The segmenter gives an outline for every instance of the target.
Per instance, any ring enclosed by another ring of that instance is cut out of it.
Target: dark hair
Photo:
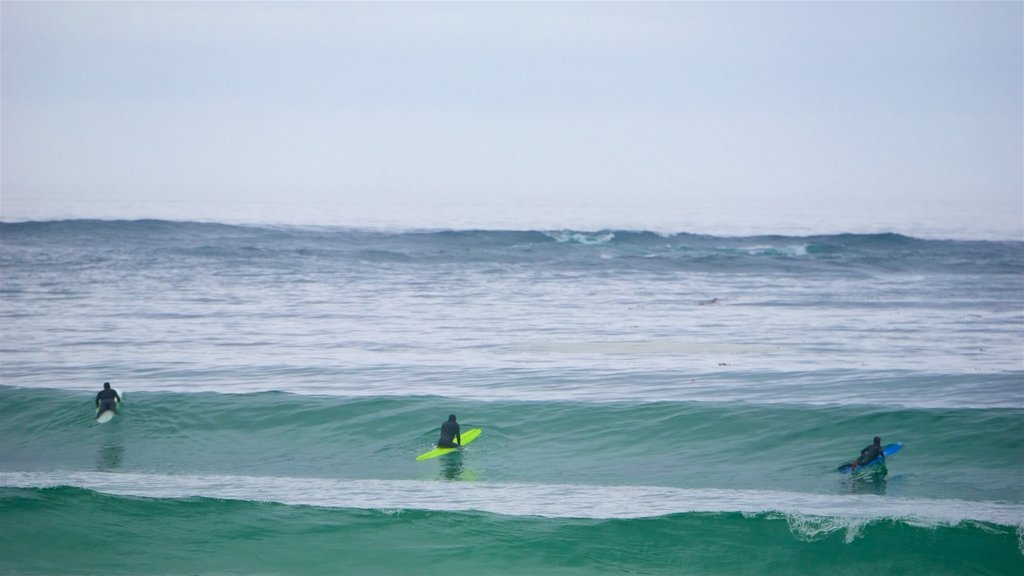
[[[876,436],[875,438],[874,436],[874,443],[876,444],[880,444],[881,440],[880,437]]]
[[[109,382],[104,382],[104,388],[109,390],[110,386]]]
[[[454,414],[450,414],[448,418],[449,421],[456,421],[456,417]]]

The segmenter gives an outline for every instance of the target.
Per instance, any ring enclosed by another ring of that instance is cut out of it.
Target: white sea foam
[[[794,532],[811,540],[843,528],[852,539],[862,525],[873,521],[887,519],[928,526],[977,522],[1014,527],[1024,525],[1024,503],[890,497],[864,494],[854,495],[821,494],[767,490],[697,489],[645,486],[466,482],[413,480],[335,479],[213,475],[172,475],[73,471],[69,472],[0,472],[0,486],[27,488],[73,486],[108,494],[152,498],[182,498],[199,497],[325,507],[389,510],[476,511],[515,516],[535,516],[555,518],[620,519],[654,517],[684,513],[777,513],[785,515]]]

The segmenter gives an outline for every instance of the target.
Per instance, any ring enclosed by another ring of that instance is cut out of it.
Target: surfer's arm
[[[461,433],[459,432],[456,433],[457,445],[461,446]]]

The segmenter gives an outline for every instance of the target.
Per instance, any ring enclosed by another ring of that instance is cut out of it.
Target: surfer
[[[121,400],[117,392],[111,388],[109,382],[104,382],[104,387],[96,396],[95,402],[98,409],[97,413],[97,417],[104,412],[109,410],[114,412],[114,414],[118,414],[117,403]]]
[[[858,467],[869,463],[879,457],[884,459],[884,455],[880,437],[875,436],[873,440],[873,443],[862,450],[858,459],[851,462],[851,466],[854,470]]]
[[[456,416],[452,413],[445,422],[441,426],[440,437],[436,446],[443,448],[453,448],[461,445],[461,438],[460,427],[456,420]]]

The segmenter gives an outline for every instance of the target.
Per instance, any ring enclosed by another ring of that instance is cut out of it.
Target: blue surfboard
[[[885,458],[881,456],[877,457],[872,461],[857,467],[856,470],[863,470],[877,465],[883,463],[885,459],[897,453],[903,446],[903,444],[899,442],[886,445],[883,449],[883,454]],[[837,471],[841,473],[851,473],[854,469],[851,462],[838,466]]]

